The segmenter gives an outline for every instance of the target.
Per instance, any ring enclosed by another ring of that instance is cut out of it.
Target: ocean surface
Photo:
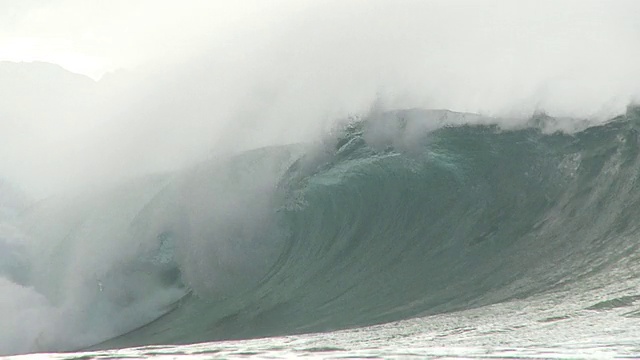
[[[555,119],[541,113],[516,126],[507,120],[440,110],[394,110],[348,119],[317,143],[284,145],[251,150],[229,157],[213,159],[174,173],[152,175],[105,189],[61,195],[27,206],[20,201],[0,204],[0,283],[3,293],[0,310],[6,328],[0,331],[0,354],[54,359],[291,357],[348,358],[638,358],[640,349],[640,108],[631,105],[625,114],[598,124],[572,119]]]

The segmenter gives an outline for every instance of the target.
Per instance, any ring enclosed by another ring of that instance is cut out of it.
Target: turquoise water
[[[538,116],[519,128],[500,126],[501,120],[444,111],[402,110],[350,121],[327,136],[323,142],[256,149],[225,160],[213,160],[183,171],[144,178],[108,190],[52,199],[33,206],[9,222],[0,243],[15,254],[3,260],[2,277],[25,293],[40,321],[14,330],[20,342],[0,343],[0,354],[44,352],[43,357],[280,357],[531,357],[632,357],[640,355],[638,318],[640,314],[638,247],[640,204],[639,113],[633,106],[625,115],[591,127],[576,121],[580,130],[555,133],[554,126],[564,120]],[[57,355],[50,351],[77,351]]]

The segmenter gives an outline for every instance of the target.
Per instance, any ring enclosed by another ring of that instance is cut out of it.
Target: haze
[[[540,110],[556,116],[583,117],[601,121],[624,110],[626,105],[639,99],[640,89],[640,1],[280,1],[112,1],[74,0],[50,1],[0,0],[0,60],[15,62],[45,62],[28,64],[0,63],[0,176],[23,188],[36,198],[158,171],[173,170],[202,159],[232,151],[280,143],[315,140],[339,117],[366,112],[375,102],[391,108],[440,108],[520,119]]]

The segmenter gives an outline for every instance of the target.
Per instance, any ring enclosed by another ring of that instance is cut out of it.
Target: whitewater
[[[2,204],[0,235],[0,284],[12,297],[4,297],[2,307],[16,310],[2,315],[14,327],[0,339],[0,354],[61,359],[261,357],[488,358],[640,357],[640,266],[638,248],[640,205],[640,108],[630,104],[626,113],[599,124],[538,114],[518,126],[504,119],[442,110],[409,109],[377,111],[341,121],[318,142],[263,147],[204,161],[181,170],[149,175],[101,189],[52,197],[29,205],[18,194]]]

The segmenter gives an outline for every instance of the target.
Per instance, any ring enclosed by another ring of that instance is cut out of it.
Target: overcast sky
[[[14,177],[35,184],[36,169],[52,163],[79,164],[74,174],[88,167],[97,159],[107,159],[126,168],[168,168],[216,148],[241,148],[309,139],[332,119],[349,114],[366,112],[373,102],[381,100],[389,107],[443,108],[494,115],[527,117],[536,111],[546,111],[553,115],[603,118],[623,111],[628,102],[640,99],[640,1],[559,1],[351,0],[210,1],[114,0],[0,0],[0,60],[52,62],[95,79],[117,69],[127,69],[127,85],[91,113],[76,111],[72,99],[62,114],[52,114],[48,127],[40,114],[31,129],[39,135],[24,133],[0,122],[0,141],[10,144],[13,164],[32,159],[33,169]],[[54,152],[50,143],[53,135],[58,136]],[[5,108],[24,102],[0,103]],[[11,168],[0,163],[0,172]],[[46,181],[57,177],[49,172]]]
[[[360,48],[384,45],[377,55],[388,57],[390,52],[417,47],[421,56],[416,62],[434,61],[428,57],[445,57],[447,61],[471,63],[451,57],[456,55],[475,56],[484,61],[476,66],[482,68],[487,60],[494,59],[497,65],[512,67],[519,61],[532,66],[536,61],[549,62],[544,56],[566,57],[577,66],[603,65],[606,58],[638,53],[640,26],[636,16],[640,10],[639,1],[594,1],[584,0],[562,1],[356,1],[255,1],[212,1],[114,0],[110,1],[82,0],[0,0],[0,60],[44,60],[58,63],[71,70],[98,77],[105,71],[151,63],[176,61],[191,57],[206,49],[237,50],[236,41],[247,42],[242,46],[263,47],[270,37],[279,37],[294,41],[290,51],[296,51],[294,46],[311,45],[314,40],[321,40],[319,52],[352,52],[339,45]],[[594,57],[591,61],[583,60],[582,56]]]
[[[40,0],[0,0],[0,60],[42,60],[58,63],[71,70],[98,78],[106,71],[160,61],[168,62],[186,58],[218,42],[228,42],[239,32],[260,23],[283,19],[283,14],[306,8],[305,1],[216,1],[200,0],[180,1],[126,0],[101,1],[67,0],[46,1]]]

